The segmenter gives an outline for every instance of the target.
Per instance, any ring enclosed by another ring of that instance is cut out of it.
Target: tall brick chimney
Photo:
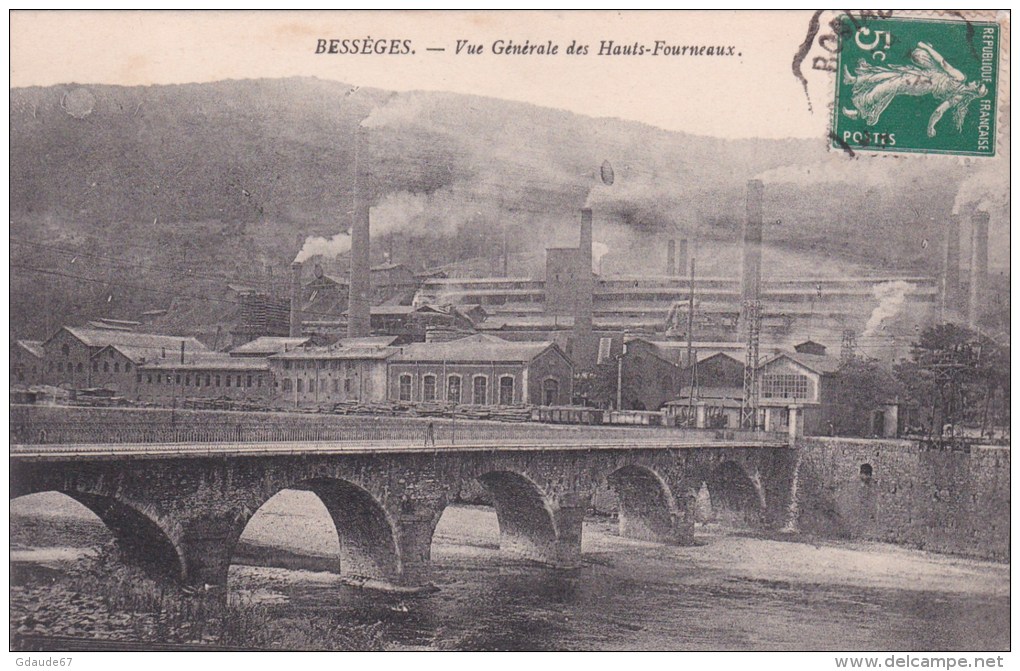
[[[971,216],[971,243],[970,286],[968,308],[968,324],[972,329],[977,328],[984,313],[984,303],[986,295],[988,278],[988,255],[989,213],[981,211],[975,211]]]
[[[572,357],[575,364],[583,368],[589,368],[594,360],[593,314],[593,281],[592,264],[593,260],[592,239],[592,211],[588,209],[581,209],[581,217],[575,293],[574,330],[574,341],[572,349]]]
[[[351,245],[348,314],[348,337],[368,337],[371,333],[370,311],[371,307],[370,221],[370,199],[366,180],[367,170],[359,165],[358,154],[362,152],[365,141],[364,131],[359,131],[356,141],[354,210],[351,231]]]
[[[667,240],[666,261],[666,276],[674,276],[676,273],[676,241],[672,239]]]
[[[289,334],[292,337],[300,337],[302,333],[301,302],[302,302],[302,274],[303,266],[301,262],[295,261],[291,266],[292,274],[290,286],[290,311]]]
[[[745,312],[745,305],[750,301],[758,301],[761,297],[761,270],[763,223],[763,182],[759,180],[751,180],[747,182],[746,211],[742,234],[741,299],[741,314],[738,330],[742,337],[749,332],[749,325]]]
[[[951,214],[946,221],[945,236],[943,243],[942,296],[941,297],[943,318],[947,313],[960,310],[960,246],[959,242],[960,230],[960,216],[956,214]]]
[[[688,238],[682,238],[679,242],[678,265],[678,273],[682,276],[688,276],[690,271],[689,266],[689,253]]]

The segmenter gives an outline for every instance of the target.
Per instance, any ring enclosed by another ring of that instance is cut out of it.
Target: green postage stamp
[[[835,148],[855,150],[993,156],[996,150],[996,102],[999,79],[999,24],[958,20],[887,18],[860,20],[843,15],[836,83],[832,141]]]

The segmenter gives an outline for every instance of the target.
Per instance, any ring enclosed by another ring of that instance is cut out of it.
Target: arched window
[[[83,372],[83,365],[80,361],[76,366],[76,371],[79,373]],[[35,372],[34,367],[33,368],[33,372]]]
[[[504,376],[500,378],[499,387],[499,405],[512,405],[514,402],[514,393],[515,381],[513,376]]]
[[[110,368],[109,366],[109,362],[108,361],[103,363],[103,371],[105,372],[109,372]]]
[[[69,356],[69,345],[67,344],[63,344],[61,348],[62,355],[66,357]]]
[[[479,375],[473,378],[473,404],[478,405],[483,405],[487,403],[487,377]]]
[[[115,362],[114,365],[114,372],[120,373],[120,364],[119,362]]]
[[[551,406],[558,404],[559,394],[559,381],[554,378],[549,378],[544,381],[542,386],[543,392],[543,405]]]
[[[423,377],[422,400],[428,402],[434,402],[436,399],[436,375],[426,375]]]
[[[407,402],[411,401],[412,391],[412,376],[409,374],[402,374],[399,378],[399,400]]]
[[[447,401],[452,403],[459,404],[461,401],[461,377],[458,375],[450,375],[448,378],[447,397]]]

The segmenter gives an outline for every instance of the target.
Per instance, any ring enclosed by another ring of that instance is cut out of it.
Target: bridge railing
[[[776,442],[776,435],[742,431],[669,428],[575,425],[513,424],[444,420],[417,420],[395,421],[390,418],[360,418],[342,423],[303,422],[294,419],[255,423],[240,421],[165,423],[148,421],[86,422],[11,422],[11,444],[17,445],[257,443],[312,442],[390,443],[404,445],[442,444],[546,442],[564,444],[628,442]]]

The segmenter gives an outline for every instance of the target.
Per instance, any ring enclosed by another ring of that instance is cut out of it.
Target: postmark
[[[993,156],[996,150],[996,104],[999,82],[1000,26],[993,22],[900,18],[871,19],[864,24],[847,15],[838,18],[842,25],[832,122],[832,148],[870,151]]]

